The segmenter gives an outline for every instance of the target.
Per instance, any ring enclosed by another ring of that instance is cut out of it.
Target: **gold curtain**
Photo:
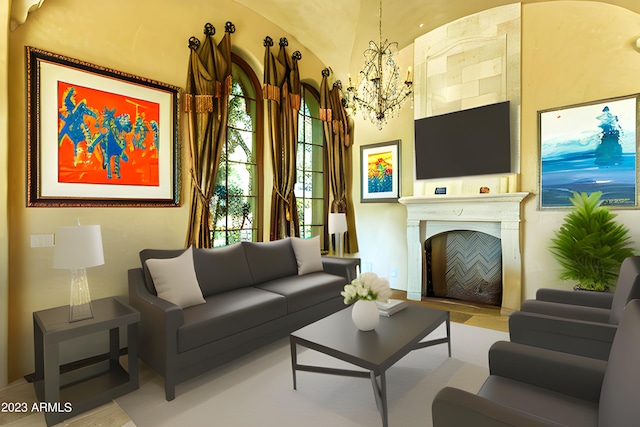
[[[217,46],[214,39],[215,29],[209,22],[205,26],[204,31],[205,37],[202,43],[194,36],[189,39],[190,54],[188,76],[184,105],[186,111],[191,164],[190,169],[192,189],[191,207],[186,242],[186,246],[208,248],[212,246],[211,233],[213,226],[209,204],[214,192],[218,165],[227,134],[228,101],[232,83],[231,68],[231,34],[235,32],[235,27],[230,21],[225,24],[225,35]]]
[[[326,69],[322,72],[322,80],[320,92],[320,117],[324,124],[324,136],[327,149],[328,161],[330,212],[346,214],[348,231],[345,235],[344,253],[355,253],[359,251],[357,237],[355,217],[352,196],[353,170],[352,156],[353,138],[353,124],[343,105],[339,82],[334,83],[330,89],[329,80],[330,70]]]
[[[281,38],[279,44],[280,48],[278,54],[274,55],[271,51],[273,40],[267,36],[264,41],[265,49],[263,95],[267,106],[267,110],[269,134],[272,147],[272,163],[274,176],[271,209],[270,240],[276,240],[291,236],[299,236],[299,224],[294,187],[296,179],[296,162],[298,131],[298,112],[301,100],[301,88],[297,61],[301,59],[300,51],[296,51],[290,58],[287,54],[286,49],[288,43],[286,38]]]

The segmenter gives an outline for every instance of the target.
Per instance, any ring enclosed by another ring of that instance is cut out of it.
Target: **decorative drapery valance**
[[[330,213],[346,213],[348,231],[345,235],[345,253],[358,253],[358,245],[352,191],[353,174],[352,151],[353,124],[345,109],[342,101],[341,86],[339,80],[331,86],[329,82],[330,70],[325,68],[322,73],[322,79],[320,91],[320,114],[324,124],[324,135],[328,158]]]
[[[225,34],[220,43],[216,44],[214,39],[215,29],[212,24],[207,23],[204,28],[205,37],[202,43],[195,37],[189,38],[190,55],[188,77],[184,99],[184,108],[187,115],[187,124],[191,163],[190,170],[192,189],[191,207],[186,242],[186,246],[191,246],[207,248],[212,246],[211,233],[214,226],[209,205],[214,190],[219,161],[227,136],[228,101],[232,85],[231,66],[231,34],[235,32],[235,27],[230,21],[225,24]]]
[[[301,54],[298,50],[289,56],[286,50],[288,43],[287,38],[281,38],[279,44],[280,48],[278,54],[274,55],[271,51],[274,43],[270,37],[266,37],[264,41],[265,52],[264,63],[264,76],[263,93],[267,108],[268,126],[268,133],[272,148],[272,163],[274,175],[271,209],[270,241],[292,236],[299,236],[299,224],[294,187],[296,179],[296,161],[298,130],[298,113],[301,101],[301,87],[298,68],[298,62],[301,58]]]

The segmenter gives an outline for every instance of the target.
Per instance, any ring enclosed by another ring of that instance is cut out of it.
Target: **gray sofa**
[[[139,358],[164,378],[166,400],[174,400],[177,384],[280,338],[299,328],[344,308],[343,298],[340,294],[344,285],[355,278],[359,258],[321,257],[323,270],[302,275],[298,275],[298,262],[291,241],[287,239],[269,242],[242,242],[226,247],[210,249],[193,249],[193,263],[196,275],[205,303],[183,308],[158,297],[146,261],[150,259],[174,259],[186,250],[159,250],[147,249],[140,252],[141,266],[128,271],[130,304],[142,313],[138,335]]]

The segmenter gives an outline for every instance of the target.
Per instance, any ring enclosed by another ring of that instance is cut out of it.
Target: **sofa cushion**
[[[291,243],[297,263],[298,269],[298,275],[303,275],[314,272],[323,271],[323,266],[320,245],[320,236],[316,236],[309,239],[303,239],[295,237],[291,237]]]
[[[184,352],[229,336],[244,331],[286,315],[286,302],[283,296],[260,289],[245,287],[206,297],[207,303],[190,307],[184,310],[184,322],[178,331],[178,353]]]
[[[278,278],[289,276],[297,276],[298,272],[297,263],[289,237],[284,239],[267,242],[241,242],[245,251],[247,260],[253,280],[254,285]]]
[[[337,276],[322,272],[317,272],[299,276],[291,276],[266,282],[255,286],[262,289],[285,296],[287,301],[287,312],[290,313],[296,312],[334,298],[343,298],[340,294],[346,282],[343,277]]]
[[[183,308],[205,303],[196,275],[193,260],[193,249],[190,247],[180,255],[174,258],[158,259],[147,259],[146,263],[154,284],[158,297],[173,303]]]
[[[198,279],[202,292],[205,297],[230,290],[252,285],[252,280],[248,265],[242,245],[237,243],[229,246],[210,249],[196,249],[194,252],[194,263]]]
[[[152,294],[157,296],[157,292],[156,290],[146,262],[149,259],[161,259],[174,258],[184,253],[185,249],[169,250],[149,249],[145,249],[140,251],[139,255],[144,274],[145,281],[145,285],[148,291]]]

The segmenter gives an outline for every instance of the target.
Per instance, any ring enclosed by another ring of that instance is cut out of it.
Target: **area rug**
[[[137,427],[182,426],[274,426],[346,427],[381,425],[381,418],[376,406],[371,383],[365,379],[301,372],[297,374],[298,389],[293,391],[289,343],[287,339],[283,339],[194,379],[178,385],[175,400],[168,402],[164,399],[164,388],[162,379],[141,363],[140,389],[115,400]],[[436,393],[445,385],[476,392],[488,375],[487,349],[497,340],[509,340],[506,333],[451,322],[452,357],[448,357],[446,344],[413,351],[387,371],[387,391],[390,426],[431,425],[431,403]],[[336,367],[355,367],[308,349],[300,349],[298,358],[300,363]],[[445,336],[444,325],[431,334],[427,339]]]

